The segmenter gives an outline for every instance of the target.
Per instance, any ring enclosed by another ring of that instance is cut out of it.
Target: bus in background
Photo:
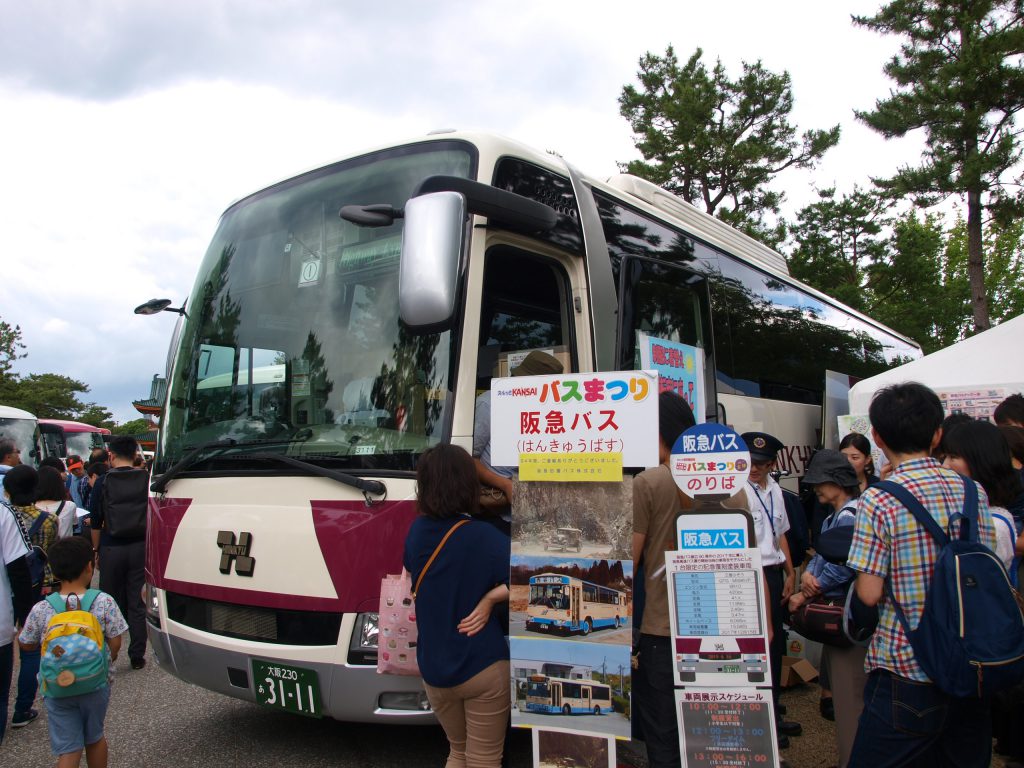
[[[225,211],[201,264],[172,340],[167,397],[154,467],[146,570],[149,635],[162,667],[186,681],[235,697],[297,712],[289,697],[268,697],[267,675],[302,681],[305,703],[313,696],[318,714],[351,721],[427,722],[433,718],[418,679],[375,674],[380,578],[401,568],[402,540],[415,514],[415,466],[424,449],[445,441],[471,448],[476,395],[529,349],[553,351],[571,372],[633,369],[640,334],[702,348],[705,361],[706,419],[773,433],[788,445],[783,467],[802,475],[801,461],[818,442],[825,369],[864,377],[921,352],[915,343],[791,278],[784,257],[645,181],[625,175],[604,182],[583,175],[560,157],[489,135],[443,133],[354,156],[267,187],[239,200]]]
[[[92,449],[105,447],[104,437],[111,435],[111,430],[75,421],[54,419],[39,419],[39,426],[42,438],[44,456],[56,456],[63,459],[70,455],[80,455],[86,462]]]
[[[39,448],[40,440],[38,421],[34,415],[26,411],[9,406],[0,406],[0,436],[12,439],[20,451],[20,455],[22,462],[33,466],[37,466],[41,457]]]
[[[539,675],[528,678],[526,705],[528,711],[549,714],[587,714],[600,715],[612,711],[611,687],[588,680],[570,680]]]
[[[628,621],[626,593],[566,575],[550,573],[533,576],[529,579],[530,593],[526,626],[528,630],[541,631],[580,632],[585,635],[596,629],[618,628]]]

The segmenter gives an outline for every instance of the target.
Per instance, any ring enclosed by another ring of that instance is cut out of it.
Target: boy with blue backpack
[[[39,680],[47,711],[52,752],[58,759],[57,768],[78,767],[84,749],[89,768],[107,768],[107,747],[103,727],[110,696],[111,664],[117,657],[127,625],[113,598],[108,594],[89,588],[94,572],[94,555],[90,543],[80,536],[57,541],[49,550],[49,566],[62,586],[33,607],[19,637],[21,648],[30,651],[41,650]]]
[[[906,383],[887,387],[876,394],[868,411],[875,440],[895,470],[891,480],[871,487],[861,496],[847,565],[858,573],[855,592],[864,604],[879,607],[879,620],[864,663],[868,674],[863,708],[849,764],[850,768],[884,768],[888,766],[927,765],[967,768],[990,766],[991,748],[990,694],[1024,675],[1024,619],[1001,562],[995,556],[996,534],[985,491],[975,482],[941,466],[930,454],[942,436],[943,408],[937,395],[922,384]]]

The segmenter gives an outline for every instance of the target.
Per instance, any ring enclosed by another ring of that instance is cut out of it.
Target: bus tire
[[[563,707],[562,711],[564,715],[571,715],[571,709],[570,705],[566,704]]]
[[[595,705],[593,709],[593,714],[598,716],[601,715],[601,710],[600,706],[596,705]]]
[[[584,636],[589,635],[593,628],[592,622],[590,618],[587,618],[584,622],[582,626],[582,631]]]

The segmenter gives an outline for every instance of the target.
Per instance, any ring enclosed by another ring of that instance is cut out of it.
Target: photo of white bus
[[[611,687],[589,680],[573,680],[538,675],[528,678],[526,704],[527,711],[549,714],[583,714],[602,715],[611,711]]]
[[[555,350],[571,373],[633,369],[639,332],[704,349],[707,419],[770,432],[787,444],[779,460],[794,484],[818,439],[826,369],[864,378],[921,352],[915,343],[791,278],[784,257],[655,186],[630,175],[601,180],[584,175],[561,157],[484,133],[432,134],[339,160],[244,196],[225,211],[201,262],[171,343],[167,396],[159,435],[147,538],[146,586],[149,635],[162,668],[188,682],[234,697],[293,712],[289,699],[270,702],[257,685],[268,668],[305,681],[317,715],[352,721],[430,722],[433,717],[418,679],[376,674],[378,589],[383,575],[400,571],[403,539],[416,513],[414,469],[423,450],[442,441],[472,447],[475,399],[515,355],[531,349]]]
[[[627,595],[621,591],[568,576],[548,573],[530,577],[530,594],[526,626],[528,630],[589,634],[595,630],[606,628],[618,628],[627,622]]]

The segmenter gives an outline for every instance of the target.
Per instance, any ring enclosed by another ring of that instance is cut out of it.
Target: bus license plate
[[[726,664],[721,667],[722,673],[740,673],[741,669],[740,665],[736,664]]]
[[[252,668],[254,689],[257,703],[272,708],[317,718],[323,717],[318,677],[315,671],[278,663],[252,659]]]

